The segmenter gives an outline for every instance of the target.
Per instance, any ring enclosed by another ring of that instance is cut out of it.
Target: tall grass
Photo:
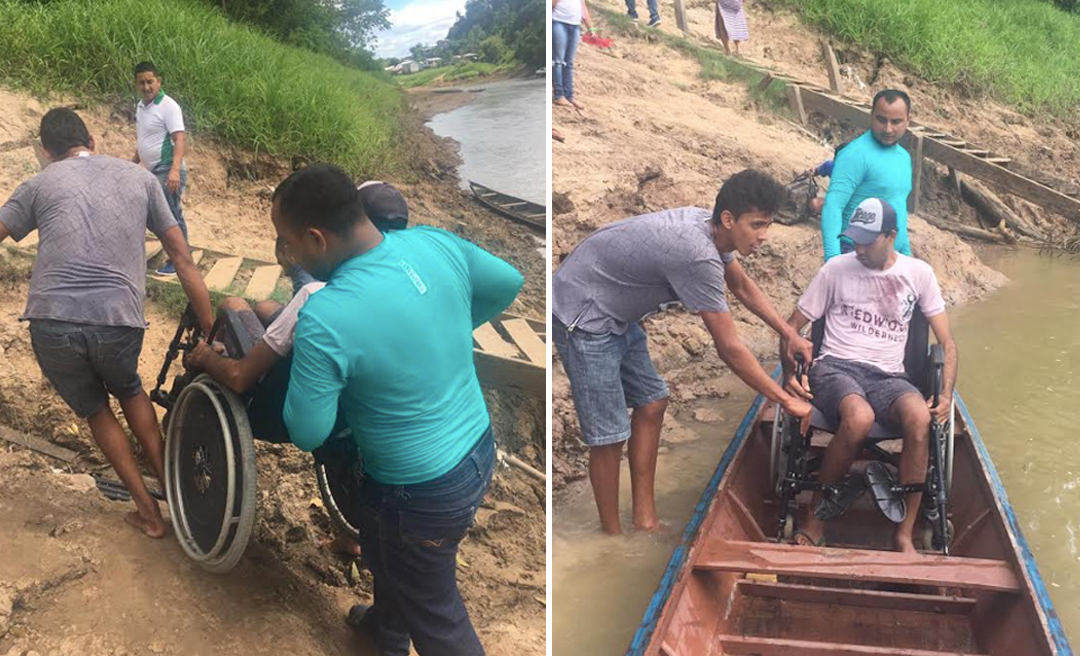
[[[1064,12],[1044,0],[778,0],[797,10],[809,21],[841,39],[887,55],[935,83],[951,84],[971,93],[989,94],[1028,113],[1047,112],[1073,121],[1080,117],[1080,15]]]
[[[105,100],[124,98],[135,104],[133,67],[139,61],[151,59],[163,74],[163,88],[183,106],[188,130],[213,134],[235,144],[274,155],[335,162],[358,175],[382,175],[403,165],[396,144],[402,128],[400,117],[405,104],[400,91],[377,76],[341,65],[328,57],[280,44],[250,28],[229,22],[218,11],[194,0],[55,0],[42,4],[13,0],[0,0],[0,81],[40,95],[58,92]]]

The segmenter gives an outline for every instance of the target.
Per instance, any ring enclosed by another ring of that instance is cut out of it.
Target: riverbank
[[[477,98],[477,94],[483,93],[487,85],[506,80],[523,80],[540,79],[531,71],[522,67],[511,70],[500,71],[485,77],[454,82],[444,85],[436,84],[412,87],[405,90],[407,100],[423,121],[427,121],[438,114],[449,112],[469,104]]]
[[[0,559],[0,654],[31,650],[60,656],[90,654],[209,654],[284,651],[303,655],[356,653],[360,646],[341,621],[350,604],[371,599],[371,579],[359,562],[329,554],[325,543],[335,532],[316,491],[311,458],[289,446],[257,445],[260,502],[253,542],[237,570],[220,578],[204,574],[185,558],[173,538],[151,542],[128,528],[121,518],[128,504],[105,501],[95,490],[68,490],[69,474],[110,473],[86,426],[66,408],[39,373],[25,325],[17,321],[28,291],[29,260],[8,242],[0,247],[0,423],[72,450],[79,455],[71,467],[19,449],[0,448],[0,553],[16,555]],[[500,467],[474,530],[463,545],[458,579],[481,639],[490,654],[544,654],[545,634],[546,511],[544,486],[511,468]],[[510,310],[524,316],[544,317],[546,264],[536,253],[532,233],[482,208],[458,187],[459,156],[426,128],[417,113],[404,110],[399,119],[408,129],[398,148],[410,157],[407,175],[370,171],[370,176],[394,182],[409,203],[411,222],[451,230],[509,261],[525,275],[526,285]],[[293,168],[290,160],[255,153],[197,133],[189,140],[189,186],[184,198],[192,245],[273,262],[274,233],[269,217],[271,189]],[[136,131],[123,108],[69,95],[46,104],[25,94],[0,87],[0,203],[38,170],[31,146],[41,116],[52,104],[77,104],[100,153],[129,158]],[[545,467],[545,406],[543,400],[486,388],[486,396],[501,447],[543,471]],[[139,369],[144,382],[154,381],[178,318],[148,301],[149,322]]]

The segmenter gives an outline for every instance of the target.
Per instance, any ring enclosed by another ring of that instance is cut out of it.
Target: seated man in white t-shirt
[[[895,210],[883,199],[869,198],[857,207],[843,236],[855,242],[855,252],[833,257],[820,269],[797,304],[789,322],[796,330],[823,317],[827,317],[821,352],[802,381],[789,377],[788,390],[810,400],[825,415],[840,424],[826,451],[818,479],[822,482],[838,482],[847,472],[874,423],[899,427],[904,438],[900,469],[900,484],[918,484],[926,481],[931,414],[942,424],[948,419],[958,359],[938,281],[930,264],[894,251],[897,223]],[[933,408],[904,373],[904,358],[909,324],[916,305],[922,311],[946,355],[939,403]],[[897,551],[914,552],[912,534],[922,496],[922,492],[906,495],[907,514],[894,534],[894,545]],[[825,523],[813,513],[824,496],[819,491],[808,508],[795,539],[798,544],[823,545]]]

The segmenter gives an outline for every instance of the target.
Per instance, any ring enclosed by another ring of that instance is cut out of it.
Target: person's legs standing
[[[620,370],[626,350],[626,339],[624,335],[586,333],[580,330],[569,331],[558,319],[552,321],[553,339],[571,386],[571,393],[585,443],[589,446],[589,473],[602,530],[609,534],[622,533],[619,512],[619,489],[620,467],[623,445],[631,436],[631,423]]]
[[[637,21],[639,17],[636,11],[636,0],[624,0],[628,10],[627,14],[632,20]]]
[[[574,88],[573,75],[574,61],[580,40],[580,33],[581,29],[579,25],[566,25],[567,31],[567,41],[564,59],[565,64],[563,74],[563,88],[565,96],[575,107],[582,110],[582,106],[574,100]]]
[[[179,187],[175,193],[169,190],[167,181],[169,169],[154,172],[160,183],[171,212],[182,232],[185,242],[188,242],[188,231],[182,208],[182,196],[186,188],[187,176],[187,169],[185,165],[181,169]],[[175,269],[171,262],[167,261],[156,273],[160,275],[175,275]]]
[[[564,78],[566,63],[566,54],[569,38],[568,25],[558,21],[552,21],[552,66],[553,100],[556,104],[567,104],[559,102],[566,98]]]
[[[659,24],[661,20],[658,5],[658,0],[648,0],[647,3],[650,14],[650,19],[649,26],[655,26]]]
[[[642,530],[654,530],[660,526],[655,505],[655,477],[660,435],[665,412],[670,394],[666,384],[656,371],[648,352],[646,334],[636,323],[628,328],[626,352],[621,364],[620,375],[628,406],[633,408],[631,419],[631,434],[628,447],[633,507],[633,526]]]

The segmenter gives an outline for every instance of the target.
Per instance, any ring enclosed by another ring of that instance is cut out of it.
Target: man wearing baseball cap
[[[798,331],[811,322],[826,317],[824,338],[819,355],[802,381],[791,375],[792,363],[785,363],[789,390],[810,401],[825,416],[839,421],[839,428],[826,450],[819,476],[820,482],[836,482],[845,476],[874,422],[901,428],[904,444],[900,467],[901,484],[923,483],[926,478],[931,414],[941,423],[948,418],[958,359],[938,281],[929,263],[896,252],[897,212],[885,199],[868,198],[857,206],[843,235],[854,243],[854,251],[828,260],[809,285],[788,322]],[[937,405],[932,407],[906,375],[903,362],[910,320],[917,305],[945,352],[942,392]],[[813,512],[823,500],[818,492],[807,509],[795,542],[821,546],[825,531],[824,522]],[[914,552],[912,532],[922,493],[906,495],[907,514],[894,535],[894,545],[897,551]]]

